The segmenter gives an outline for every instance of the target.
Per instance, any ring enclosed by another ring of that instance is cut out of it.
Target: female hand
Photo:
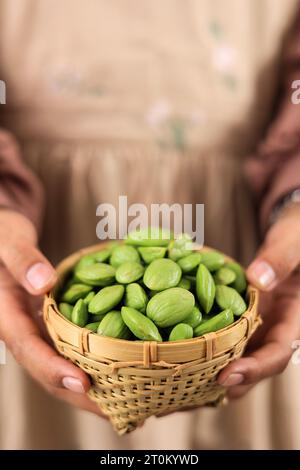
[[[52,266],[36,247],[37,238],[35,230],[30,221],[20,214],[3,209],[0,213],[0,259],[2,266],[0,266],[0,337],[5,343],[16,359],[42,387],[54,396],[78,407],[103,416],[98,407],[84,394],[90,389],[90,383],[88,377],[82,370],[63,358],[42,338],[43,324],[37,314],[38,308],[32,309],[33,297],[29,295],[38,296],[48,291],[54,284],[56,280],[56,273]]]
[[[264,322],[250,341],[244,356],[228,365],[219,375],[218,382],[228,388],[228,398],[237,398],[243,395],[258,382],[264,379],[280,373],[285,369],[293,352],[292,345],[294,341],[300,338],[300,273],[296,271],[300,263],[300,204],[295,204],[284,210],[279,220],[270,228],[263,245],[260,249],[255,259],[248,268],[247,275],[249,281],[265,292],[262,296],[260,309]]]

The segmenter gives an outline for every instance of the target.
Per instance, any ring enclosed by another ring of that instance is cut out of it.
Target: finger
[[[254,386],[256,384],[252,384],[250,385],[238,385],[234,387],[228,389],[227,393],[226,395],[229,400],[233,400],[238,399],[242,397],[248,393]]]
[[[36,240],[36,234],[31,222],[21,215],[7,211],[6,213],[0,215],[0,260],[6,267],[16,280],[31,294],[36,295],[40,295],[48,291],[55,283],[57,279],[57,275],[53,267],[49,262],[35,246]]]
[[[54,269],[44,256],[43,256],[39,250],[27,242],[20,239],[16,239],[10,243],[6,244],[5,248],[0,249],[0,257],[4,264],[18,282],[32,295],[40,295],[47,292],[55,283],[57,279],[57,275]]]
[[[22,341],[15,339],[12,345],[8,345],[18,363],[22,365],[35,379],[45,387],[48,386],[60,389],[66,389],[76,393],[83,394],[89,390],[90,384],[88,377],[82,370],[56,353],[54,349],[46,343],[36,334],[23,335]]]
[[[49,388],[48,391],[50,394],[61,400],[70,404],[71,405],[92,413],[97,415],[103,418],[108,419],[106,414],[101,411],[100,407],[85,395],[83,395],[66,390],[62,389],[57,389]]]
[[[287,298],[283,297],[276,302],[276,307],[273,311],[269,312],[268,318],[269,330],[265,335],[259,348],[249,353],[245,356],[229,364],[219,375],[218,382],[225,387],[233,387],[239,385],[250,385],[269,377],[281,373],[287,365],[293,351],[291,347],[292,343],[299,333],[299,321],[300,307],[298,298]]]
[[[44,386],[58,388],[65,388],[76,393],[84,393],[88,391],[90,387],[90,383],[86,374],[80,369],[56,353],[56,351],[40,338],[38,329],[36,325],[26,312],[26,305],[24,299],[19,291],[19,298],[15,291],[12,296],[7,290],[0,290],[0,303],[1,307],[0,326],[1,337],[5,342],[18,362],[25,367],[36,380]]]
[[[247,276],[249,281],[261,289],[267,291],[271,290],[289,276],[300,264],[300,220],[299,213],[297,219],[293,214],[279,220],[270,230],[267,235],[265,243],[261,248],[256,258],[250,265],[247,270]]]
[[[232,363],[219,374],[218,382],[225,387],[232,387],[238,385],[250,385],[277,374],[281,373],[285,368],[291,356],[291,345],[282,344],[275,342],[267,344],[255,352],[250,357],[245,357]]]

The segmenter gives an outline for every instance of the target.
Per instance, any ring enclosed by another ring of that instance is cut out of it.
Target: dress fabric
[[[205,242],[235,257],[245,264],[251,260],[258,245],[257,219],[252,196],[243,172],[245,158],[253,152],[271,117],[279,69],[281,48],[299,5],[296,0],[229,0],[225,1],[197,0],[109,1],[91,0],[88,4],[82,0],[19,0],[17,9],[14,2],[2,0],[0,10],[0,73],[8,88],[7,106],[1,108],[1,124],[18,138],[25,162],[42,181],[46,196],[46,207],[41,242],[44,253],[55,263],[73,251],[96,242],[96,206],[106,201],[118,207],[118,195],[128,195],[128,203],[205,203]],[[300,448],[300,405],[296,394],[300,384],[297,369],[292,365],[281,375],[261,383],[242,399],[219,409],[206,408],[148,420],[143,427],[126,437],[118,438],[107,421],[54,400],[38,387],[9,356],[7,366],[0,366],[0,449],[37,449],[273,449]]]

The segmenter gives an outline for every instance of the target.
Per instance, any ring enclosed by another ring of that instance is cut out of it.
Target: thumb
[[[55,284],[57,277],[55,270],[49,262],[39,250],[35,247],[37,236],[33,226],[30,221],[20,214],[8,211],[3,211],[0,215],[0,260],[16,280],[31,294],[36,295],[40,295],[46,292]]]
[[[279,220],[268,232],[264,243],[260,249],[255,260],[250,265],[247,270],[247,274],[248,280],[259,288],[265,291],[270,291],[288,277],[300,264],[300,218],[291,215],[287,216]]]

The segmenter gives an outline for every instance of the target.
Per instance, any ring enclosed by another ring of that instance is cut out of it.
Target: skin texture
[[[58,355],[50,345],[36,307],[32,308],[32,299],[36,300],[56,282],[55,270],[46,285],[36,290],[27,282],[26,275],[28,268],[37,262],[45,263],[53,269],[36,247],[37,238],[33,225],[22,215],[6,210],[0,210],[0,257],[2,264],[0,268],[0,335],[16,359],[42,387],[54,396],[71,404],[102,416],[98,408],[82,393],[75,393],[64,388],[62,381],[64,377],[73,377],[80,381],[85,392],[90,388],[89,380],[84,372]],[[260,310],[264,318],[264,324],[256,333],[251,341],[244,357],[228,365],[219,375],[218,381],[225,386],[230,376],[234,375],[234,380],[242,378],[243,382],[227,387],[230,400],[242,396],[259,381],[282,372],[286,367],[293,352],[291,345],[294,340],[300,338],[300,274],[294,271],[300,263],[300,204],[295,204],[292,208],[286,209],[280,218],[267,234],[265,240],[254,261],[247,270],[248,279],[258,286],[258,282],[253,272],[253,266],[261,260],[269,263],[277,276],[270,286],[264,288],[267,292],[263,295]]]
[[[59,355],[50,345],[50,341],[45,331],[41,316],[37,313],[41,306],[41,295],[47,291],[56,281],[55,271],[36,247],[37,237],[32,223],[20,214],[5,210],[0,210],[0,258],[2,266],[0,266],[0,335],[15,358],[40,385],[53,396],[75,406],[102,416],[98,407],[86,397],[85,393],[89,390],[90,384],[89,379],[85,373]],[[49,281],[42,287],[35,291],[26,278],[28,268],[38,262],[46,263],[52,272]],[[78,380],[77,384],[82,385],[81,393],[68,390],[63,385],[64,377],[70,377]]]
[[[266,235],[265,241],[259,250],[255,259],[248,268],[247,273],[248,280],[262,289],[254,274],[252,269],[255,263],[262,261],[270,263],[276,274],[276,278],[269,287],[265,288],[261,296],[259,310],[263,318],[263,324],[252,337],[244,356],[228,365],[218,376],[218,382],[227,388],[227,396],[229,400],[237,399],[243,396],[248,392],[259,382],[269,377],[282,373],[286,367],[294,351],[291,346],[293,341],[300,338],[300,273],[297,269],[300,263],[300,204],[295,204],[283,212],[279,220],[270,229]],[[237,384],[226,385],[226,381],[233,376],[233,381],[243,381]],[[190,407],[179,411],[187,411],[198,407]],[[160,414],[161,418],[170,413]]]
[[[248,268],[247,273],[248,280],[266,292],[262,293],[260,309],[264,322],[252,338],[243,358],[237,360],[228,365],[219,375],[218,382],[226,386],[231,381],[241,381],[228,387],[228,395],[229,399],[239,398],[249,391],[255,384],[267,378],[281,373],[286,367],[294,351],[291,347],[293,341],[300,338],[300,274],[296,269],[300,263],[300,204],[295,204],[284,211],[279,219],[270,229],[255,259]],[[274,270],[276,276],[269,286],[262,287],[255,276],[255,267],[260,261],[267,262]],[[234,374],[233,379],[228,378]]]

